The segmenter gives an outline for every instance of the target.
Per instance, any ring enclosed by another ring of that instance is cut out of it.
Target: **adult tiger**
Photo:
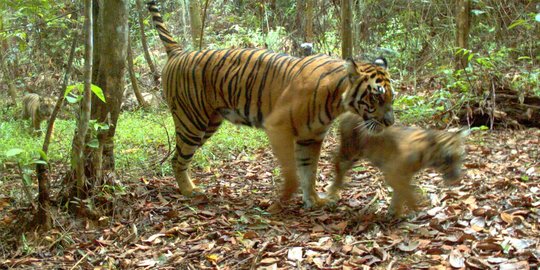
[[[282,195],[282,201],[289,199],[298,187],[298,177],[302,187],[305,207],[319,206],[325,203],[317,194],[315,189],[316,171],[322,142],[332,121],[343,112],[350,111],[362,116],[365,121],[371,122],[370,127],[376,132],[394,123],[392,104],[393,95],[385,59],[379,58],[374,64],[368,63],[357,64],[352,60],[345,61],[324,55],[317,55],[304,58],[298,58],[261,49],[238,49],[185,51],[173,38],[164,24],[156,4],[154,0],[147,5],[152,15],[154,24],[167,53],[168,60],[163,70],[162,77],[165,97],[174,120],[176,132],[176,150],[172,160],[173,168],[181,193],[188,196],[201,190],[192,183],[188,172],[189,164],[196,150],[212,136],[224,119],[234,123],[263,128],[268,136],[275,155],[280,163],[284,180]]]

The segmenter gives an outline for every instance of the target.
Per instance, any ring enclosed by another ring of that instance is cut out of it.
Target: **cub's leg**
[[[318,195],[316,191],[317,165],[319,158],[322,144],[322,140],[316,139],[309,139],[305,140],[296,140],[296,158],[299,176],[303,192],[303,200],[306,208],[323,206],[328,201],[325,199],[321,199]]]
[[[209,138],[210,138],[217,129],[222,121],[221,115],[213,113],[210,119],[195,119],[191,120],[186,118],[180,119],[179,115],[187,115],[180,112],[173,112],[173,116],[176,129],[176,150],[172,159],[172,165],[177,182],[181,193],[185,196],[190,196],[194,193],[199,193],[203,191],[195,185],[192,181],[189,174],[189,166],[193,156],[198,148]]]
[[[333,182],[329,188],[327,192],[327,197],[332,201],[338,201],[340,198],[340,192],[343,187],[346,172],[350,170],[355,160],[347,155],[340,149],[334,160],[335,178]]]
[[[412,179],[413,175],[408,173],[404,173],[403,170],[397,170],[390,173],[385,173],[385,178],[387,183],[392,187],[393,191],[392,199],[391,203],[389,207],[389,214],[398,217],[403,214],[403,206],[406,205],[409,209],[414,211],[417,210],[417,205],[414,190],[414,186],[410,183]]]
[[[267,127],[266,130],[271,146],[281,168],[281,173],[283,180],[281,199],[283,201],[289,200],[297,189],[299,185],[296,169],[296,164],[294,156],[294,136],[286,129],[282,129]]]

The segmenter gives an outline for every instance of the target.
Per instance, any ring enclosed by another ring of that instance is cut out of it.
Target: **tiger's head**
[[[39,115],[42,117],[46,118],[50,117],[55,106],[55,101],[53,98],[47,97],[40,97],[39,104]]]
[[[345,61],[345,68],[348,74],[349,88],[342,94],[342,100],[346,110],[361,116],[364,119],[363,128],[372,133],[377,133],[381,131],[385,128],[394,124],[393,102],[394,94],[390,81],[390,77],[387,71],[387,60],[379,56],[373,63],[358,64],[350,58]]]
[[[430,166],[438,170],[443,174],[443,178],[446,184],[453,184],[457,183],[462,173],[462,164],[465,153],[464,146],[464,139],[469,133],[469,129],[463,129],[456,132],[438,132],[434,138],[433,147],[430,162],[431,162]]]

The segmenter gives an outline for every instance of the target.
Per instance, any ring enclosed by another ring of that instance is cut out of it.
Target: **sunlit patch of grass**
[[[161,175],[168,175],[172,174],[170,162],[160,163],[169,153],[175,149],[175,135],[173,121],[166,108],[154,111],[145,111],[123,112],[120,116],[117,126],[115,138],[115,154],[116,168],[121,172],[132,174],[137,173]],[[192,167],[207,168],[226,159],[233,159],[240,153],[244,153],[249,157],[256,149],[268,146],[268,142],[263,131],[247,127],[237,127],[225,121],[215,135],[208,140],[204,146],[198,150],[192,162]],[[5,152],[14,148],[23,149],[26,156],[17,157],[19,162],[22,158],[27,161],[39,158],[39,151],[43,142],[43,136],[39,137],[32,135],[29,121],[15,117],[13,112],[3,111],[0,118],[9,120],[0,123],[0,164],[13,160],[6,157]],[[76,121],[59,119],[55,123],[55,128],[48,156],[51,163],[59,163],[69,164],[73,135]]]

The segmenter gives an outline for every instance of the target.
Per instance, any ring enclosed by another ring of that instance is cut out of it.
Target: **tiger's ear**
[[[353,59],[348,57],[344,65],[346,70],[348,74],[349,80],[352,82],[359,78],[360,76],[359,72],[357,70],[357,66]]]
[[[389,68],[388,67],[388,63],[386,59],[384,57],[380,56],[381,57],[377,57],[373,62],[373,64],[384,68],[385,69]]]

